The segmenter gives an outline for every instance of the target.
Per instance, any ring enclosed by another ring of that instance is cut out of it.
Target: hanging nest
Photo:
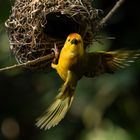
[[[93,8],[92,4],[90,0],[16,0],[16,1],[12,9],[12,12],[9,18],[6,22],[5,25],[7,29],[10,44],[10,48],[15,56],[17,61],[20,63],[24,63],[28,61],[34,60],[41,57],[48,55],[52,53],[52,48],[54,47],[54,43],[61,50],[62,47],[67,36],[71,33],[78,32],[83,38],[85,47],[89,45],[93,40],[96,34],[96,28],[99,22],[98,9]],[[37,67],[35,68],[45,67],[49,65],[53,58],[49,60],[45,60],[40,63],[30,67]]]

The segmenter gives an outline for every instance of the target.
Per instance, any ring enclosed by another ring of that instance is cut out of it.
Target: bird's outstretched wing
[[[87,55],[86,64],[87,69],[84,76],[91,77],[97,76],[104,73],[112,73],[119,69],[121,69],[130,66],[130,64],[134,62],[136,59],[140,57],[140,50],[117,50],[119,51],[106,52],[102,52],[88,53]]]
[[[50,128],[56,125],[63,119],[70,107],[72,103],[74,97],[74,93],[76,85],[76,81],[75,83],[71,83],[74,77],[73,76],[71,71],[69,71],[68,74],[67,78],[65,82],[61,88],[58,95],[57,96],[54,101],[49,107],[45,113],[44,111],[44,114],[37,119],[37,121],[36,125],[42,129],[46,129],[45,130]]]

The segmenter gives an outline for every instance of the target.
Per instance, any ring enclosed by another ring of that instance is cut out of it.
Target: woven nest
[[[60,50],[61,49],[67,36],[71,33],[76,32],[80,34],[83,38],[85,47],[89,45],[93,40],[96,33],[96,27],[99,21],[98,10],[92,7],[90,0],[16,0],[16,1],[12,9],[12,12],[9,18],[5,23],[7,30],[9,38],[10,44],[10,48],[14,54],[16,58],[19,63],[24,63],[28,61],[33,60],[40,57],[45,56],[53,52],[50,50],[53,48],[55,43]],[[36,64],[35,68],[36,67],[46,67],[51,60],[46,60],[40,64]]]

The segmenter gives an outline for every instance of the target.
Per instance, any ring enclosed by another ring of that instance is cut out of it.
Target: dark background
[[[0,140],[11,139],[16,140],[84,140],[140,140],[140,88],[140,62],[138,61],[130,68],[119,71],[113,75],[106,74],[94,79],[88,79],[84,78],[80,81],[76,91],[77,94],[72,107],[64,119],[59,125],[47,131],[39,130],[35,125],[35,120],[49,104],[55,96],[62,82],[56,72],[47,73],[36,71],[25,71],[17,70],[9,72],[0,73]],[[122,7],[120,8],[101,33],[103,37],[102,36],[101,44],[95,43],[91,50],[106,50],[108,49],[113,50],[121,48],[140,49],[140,24],[139,5],[137,1],[126,0]],[[8,18],[12,3],[12,1],[4,0],[0,2],[0,67],[8,66],[16,63],[10,51],[7,36],[4,27],[4,21]],[[103,9],[105,15],[117,1],[111,0],[106,1],[102,0],[95,1],[97,9]],[[105,39],[108,37],[116,37],[112,40]]]

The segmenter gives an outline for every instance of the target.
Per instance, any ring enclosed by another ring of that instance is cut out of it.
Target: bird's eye
[[[68,39],[68,42],[70,42],[70,39]]]
[[[79,42],[79,40],[75,39],[74,38],[71,42],[71,44],[73,44],[77,45]]]

